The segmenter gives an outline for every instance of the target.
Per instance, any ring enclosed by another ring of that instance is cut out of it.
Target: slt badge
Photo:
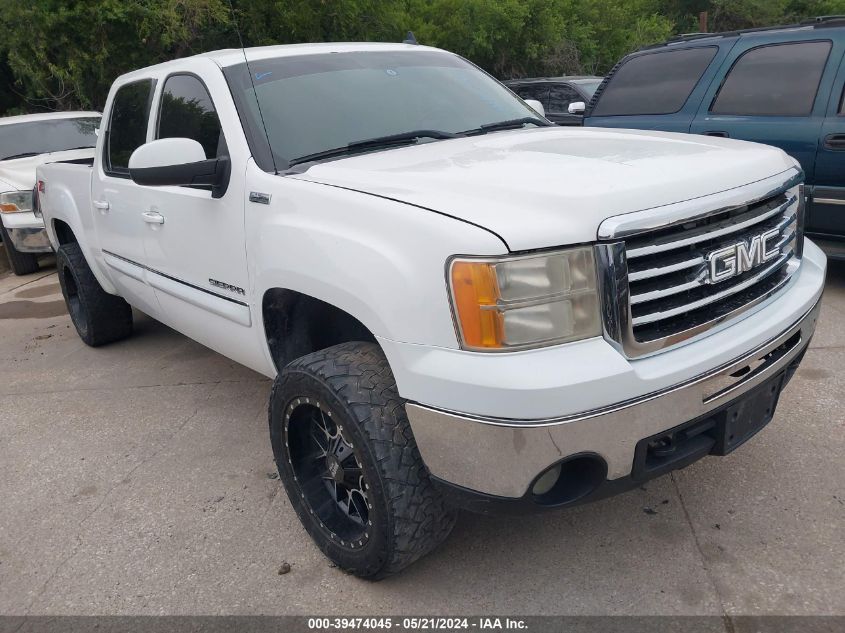
[[[708,274],[707,283],[712,284],[719,283],[741,274],[776,258],[780,255],[780,245],[775,241],[780,237],[779,229],[772,229],[753,237],[748,242],[742,241],[730,246],[708,253],[706,257],[708,268]],[[769,244],[774,240],[774,245]]]

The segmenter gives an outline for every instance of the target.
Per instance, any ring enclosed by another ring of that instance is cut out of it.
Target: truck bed
[[[91,157],[65,160],[52,162],[47,164],[63,164],[86,165],[92,168],[94,160],[94,156]]]
[[[46,225],[50,224],[54,218],[60,218],[77,215],[84,224],[90,225],[91,215],[91,183],[93,158],[86,158],[43,164],[38,167],[36,173],[37,181],[45,193],[39,196],[40,210]]]

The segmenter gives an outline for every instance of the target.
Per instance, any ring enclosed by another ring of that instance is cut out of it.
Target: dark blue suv
[[[682,132],[750,140],[780,147],[800,162],[806,176],[808,198],[806,230],[832,257],[845,258],[845,103],[843,91],[845,84],[845,16],[819,18],[798,25],[715,34],[687,35],[632,53],[621,60],[602,83],[588,106],[583,125],[592,126],[649,129]]]

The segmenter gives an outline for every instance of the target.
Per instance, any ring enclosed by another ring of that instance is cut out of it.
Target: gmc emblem
[[[708,268],[708,274],[707,283],[712,284],[719,283],[741,274],[776,258],[780,255],[780,249],[777,243],[780,233],[778,229],[771,229],[759,235],[752,237],[749,242],[742,241],[730,246],[709,253],[706,257]]]

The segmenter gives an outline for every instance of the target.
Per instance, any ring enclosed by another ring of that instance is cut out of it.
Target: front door
[[[249,287],[244,232],[243,174],[233,170],[229,186],[222,197],[214,198],[210,187],[200,186],[144,187],[154,193],[143,210],[145,226],[144,243],[147,256],[148,277],[161,307],[161,320],[191,337],[238,360],[244,350],[252,320],[248,301]],[[151,135],[155,139],[179,137],[194,139],[201,144],[208,158],[228,157],[229,152],[224,131],[208,89],[201,79],[192,74],[173,74],[163,80],[152,118],[155,128]],[[223,83],[219,90],[228,90]]]
[[[158,306],[153,291],[146,282],[146,255],[144,251],[142,213],[148,192],[130,179],[128,168],[129,157],[135,149],[146,142],[149,115],[155,84],[154,79],[143,79],[122,85],[117,90],[110,106],[110,114],[102,132],[102,150],[95,164],[95,176],[92,180],[92,199],[94,224],[109,276],[121,295],[131,304],[154,317],[158,315]]]

